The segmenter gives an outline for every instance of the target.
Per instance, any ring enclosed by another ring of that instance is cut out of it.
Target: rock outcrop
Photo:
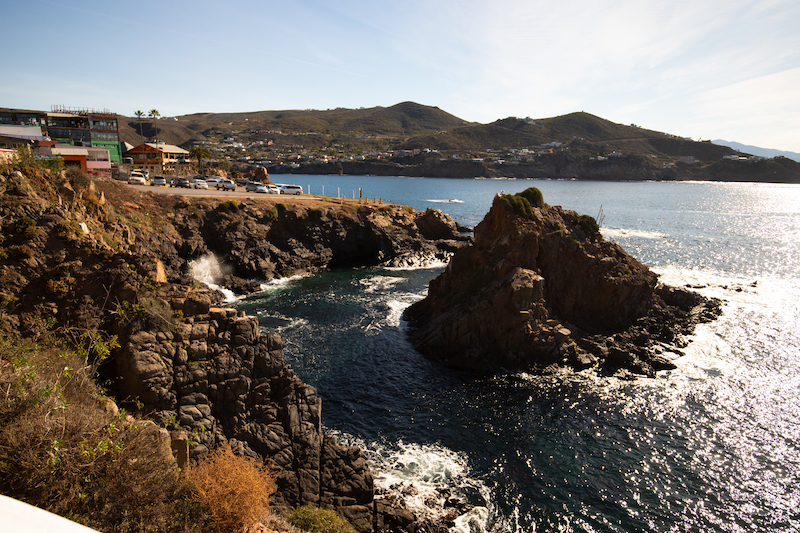
[[[244,291],[259,287],[251,278],[265,280],[340,266],[372,265],[395,260],[407,261],[432,255],[443,257],[465,242],[451,220],[435,211],[420,213],[400,206],[284,203],[250,200],[241,203],[146,194],[119,183],[66,173],[52,175],[34,170],[0,175],[0,329],[34,334],[53,327],[94,354],[93,339],[115,337],[121,346],[103,357],[100,373],[119,403],[168,427],[192,434],[192,458],[200,457],[212,447],[227,441],[238,452],[271,461],[278,474],[274,506],[285,509],[309,503],[335,509],[360,531],[390,531],[409,517],[405,509],[375,500],[372,474],[362,450],[341,445],[322,431],[322,401],[315,389],[301,381],[283,359],[282,342],[278,334],[260,334],[257,319],[218,305],[223,296],[187,277],[188,262],[208,253],[217,253],[229,267],[217,281]]]
[[[556,207],[532,207],[524,193],[496,197],[489,213],[475,229],[475,244],[461,249],[452,258],[445,271],[430,283],[427,297],[405,311],[411,324],[410,339],[422,353],[445,360],[450,365],[480,371],[492,371],[501,368],[544,369],[553,364],[568,364],[578,368],[594,366],[608,373],[622,369],[639,374],[654,375],[655,371],[673,366],[663,353],[679,349],[698,320],[709,320],[719,313],[719,304],[688,291],[657,285],[657,276],[615,243],[603,240],[595,219]]]

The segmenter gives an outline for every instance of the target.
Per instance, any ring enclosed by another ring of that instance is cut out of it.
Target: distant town
[[[48,111],[0,108],[0,157],[27,146],[36,157],[61,159],[64,165],[78,167],[90,174],[124,179],[135,168],[148,175],[181,176],[200,174],[235,175],[263,167],[272,173],[421,175],[451,177],[544,177],[594,179],[724,179],[727,174],[740,181],[796,181],[799,175],[796,163],[758,164],[766,158],[739,152],[731,148],[643,129],[635,125],[619,125],[583,112],[542,120],[509,117],[487,125],[465,122],[440,110],[409,102],[387,108],[229,114],[214,123],[214,113],[165,118],[156,110],[136,111],[134,119],[107,110],[54,106]],[[733,162],[752,164],[731,169]]]

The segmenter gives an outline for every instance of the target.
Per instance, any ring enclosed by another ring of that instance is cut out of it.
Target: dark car
[[[191,188],[190,180],[186,177],[180,176],[175,179],[174,186],[176,187]]]

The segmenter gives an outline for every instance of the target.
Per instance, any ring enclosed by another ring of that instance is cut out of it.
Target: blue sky
[[[164,117],[200,112],[229,112],[290,109],[390,106],[407,100],[438,107],[466,120],[486,123],[509,116],[545,118],[582,110],[611,120],[698,139],[722,139],[800,153],[800,3],[796,0],[611,0],[503,0],[305,1],[136,1],[0,0],[3,24],[0,47],[4,52],[0,74],[0,106],[47,110],[53,105],[107,109],[130,117],[136,109],[158,109]]]

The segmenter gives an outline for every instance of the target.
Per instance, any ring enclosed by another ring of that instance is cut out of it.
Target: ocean
[[[325,430],[367,450],[379,488],[402,492],[419,513],[437,514],[425,502],[449,494],[466,500],[473,508],[457,520],[454,531],[467,532],[800,531],[800,185],[688,182],[609,182],[332,176],[274,176],[317,194],[371,197],[424,209],[439,208],[463,225],[474,226],[484,217],[498,191],[513,193],[535,185],[543,192],[545,202],[597,217],[604,237],[617,242],[671,285],[689,285],[702,294],[724,299],[723,315],[713,323],[700,325],[674,370],[631,381],[566,371],[543,377],[515,371],[485,376],[449,369],[418,354],[407,342],[402,310],[426,294],[428,282],[442,271],[444,263],[403,270],[375,268],[330,272],[265,284],[263,291],[239,301],[238,307],[258,317],[263,331],[279,331],[284,341],[286,358],[301,378],[319,389]]]

